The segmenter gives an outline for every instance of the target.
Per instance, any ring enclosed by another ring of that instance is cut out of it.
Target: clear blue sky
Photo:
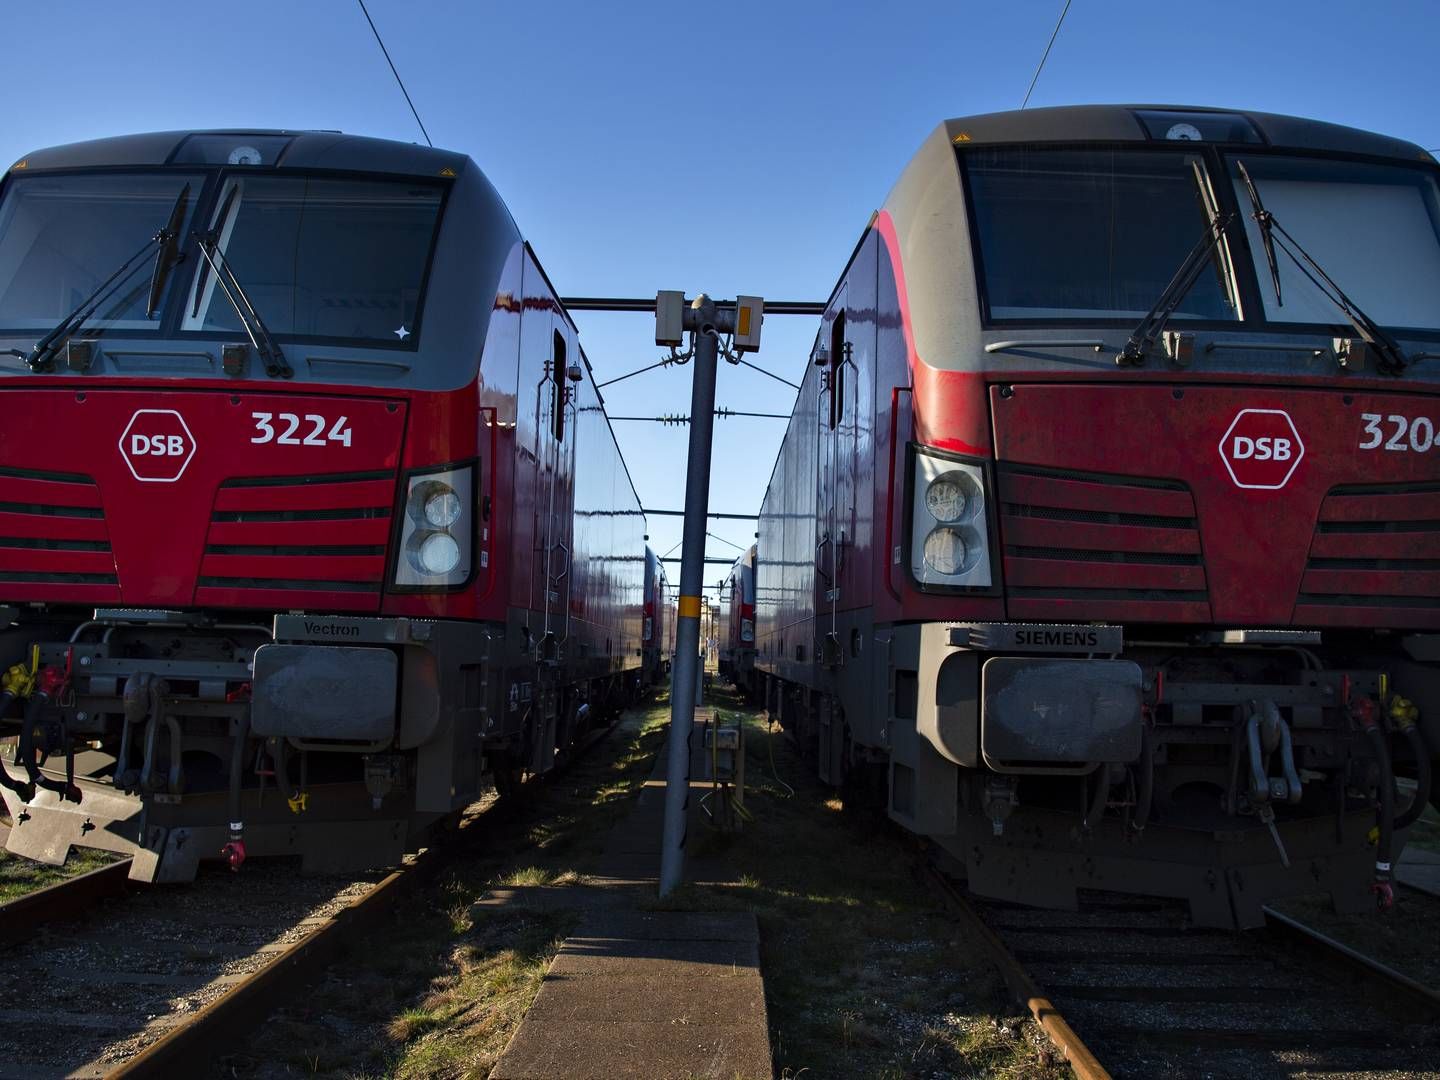
[[[366,0],[436,145],[469,153],[493,179],[563,295],[651,295],[660,288],[809,300],[827,296],[862,227],[919,141],[942,118],[1018,107],[1064,0],[915,3],[738,2],[727,4]],[[0,158],[9,163],[35,147],[133,131],[215,127],[327,128],[414,141],[420,135],[354,0],[248,0],[198,5],[165,0],[9,2],[3,12],[13,60],[0,125]],[[1131,101],[1215,105],[1291,113],[1364,127],[1440,148],[1440,4],[1435,0],[1216,0],[1201,5],[1132,0],[1075,0],[1030,105]],[[756,511],[784,427],[781,420],[718,420],[712,509]],[[681,506],[686,428],[616,424],[637,488],[647,506]],[[647,317],[580,314],[582,340],[600,381],[656,359]],[[612,414],[688,412],[689,368],[644,375],[606,391]],[[721,366],[718,401],[733,408],[788,413],[793,392],[759,374]],[[799,381],[815,320],[770,318],[758,362]],[[653,518],[651,543],[662,553],[679,540],[679,519]],[[753,529],[745,522],[720,522],[711,531],[746,545]],[[711,540],[710,556],[734,551]]]

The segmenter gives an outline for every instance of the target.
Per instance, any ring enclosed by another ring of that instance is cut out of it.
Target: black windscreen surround
[[[961,157],[972,202],[988,317],[995,320],[1138,319],[1149,310],[1209,225],[1198,157],[1180,152],[1095,149],[1046,149],[1001,147],[963,151]],[[1203,273],[1175,312],[1175,319],[1236,320],[1218,258],[1213,272]]]
[[[357,340],[413,347],[424,281],[443,195],[441,187],[410,182],[307,177],[235,176],[225,182],[213,223],[220,249],[272,333],[279,337]],[[235,310],[212,274],[199,273],[200,296],[187,303],[184,330],[241,331]]]

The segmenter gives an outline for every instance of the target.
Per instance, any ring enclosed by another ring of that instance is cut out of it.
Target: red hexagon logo
[[[156,409],[140,409],[133,414],[119,442],[121,454],[135,479],[142,482],[175,482],[182,476],[196,449],[196,442],[180,413],[174,410]]]
[[[1305,455],[1303,442],[1289,415],[1284,410],[1247,408],[1237,414],[1219,444],[1220,457],[1237,487],[1249,489],[1272,490],[1284,487]]]

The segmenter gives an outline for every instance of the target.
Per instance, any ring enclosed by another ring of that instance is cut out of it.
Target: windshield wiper
[[[155,245],[160,245],[162,257],[172,238],[171,224],[177,231],[190,190],[188,182],[177,197],[166,227],[162,228],[144,244],[38,342],[25,358],[28,367],[36,373],[45,370],[50,360],[58,350],[60,341],[74,334],[134,275],[144,255]]]
[[[1237,168],[1244,182],[1253,211],[1252,216],[1260,230],[1276,295],[1277,306],[1282,306],[1278,267],[1274,252],[1277,244],[1312,284],[1343,313],[1360,338],[1375,352],[1377,359],[1376,368],[1383,374],[1400,375],[1409,363],[1398,343],[1345,294],[1316,261],[1280,224],[1273,214],[1264,208],[1257,189],[1242,161],[1236,160]]]
[[[1234,216],[1230,211],[1212,217],[1203,235],[1185,258],[1170,281],[1152,307],[1133,331],[1122,350],[1115,358],[1117,364],[1123,366],[1143,364],[1169,319],[1192,288],[1212,254],[1223,238],[1226,230]]]
[[[291,378],[293,370],[223,254],[218,248],[219,236],[215,230],[203,235],[194,233],[201,254],[236,313],[252,345],[261,357],[267,374],[273,377]],[[197,298],[201,286],[197,282]]]
[[[178,241],[186,210],[190,186],[187,182],[173,207],[167,224],[154,239],[159,245],[152,273],[151,284],[146,307],[146,320],[153,318],[170,271],[176,265],[183,261],[184,256],[179,252]]]

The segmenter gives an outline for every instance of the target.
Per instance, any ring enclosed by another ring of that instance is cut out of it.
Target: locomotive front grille
[[[1172,481],[1002,464],[997,472],[1008,613],[1012,618],[1078,620],[1119,618],[1165,621],[1207,621],[1210,617],[1209,593],[1193,496],[1184,484]]]
[[[1322,503],[1295,611],[1295,622],[1315,625],[1354,624],[1358,619],[1382,626],[1433,628],[1440,625],[1440,482],[1385,485],[1354,485],[1332,488]]]
[[[225,481],[217,491],[196,591],[196,603],[265,606],[268,594],[283,594],[280,602],[289,607],[327,607],[345,610],[376,609],[384,586],[396,475],[392,470],[304,477],[237,478]]]
[[[113,603],[120,600],[119,583],[99,489],[88,475],[8,468],[0,470],[0,599],[22,601],[52,599],[56,586],[64,586],[68,597],[86,602]]]

